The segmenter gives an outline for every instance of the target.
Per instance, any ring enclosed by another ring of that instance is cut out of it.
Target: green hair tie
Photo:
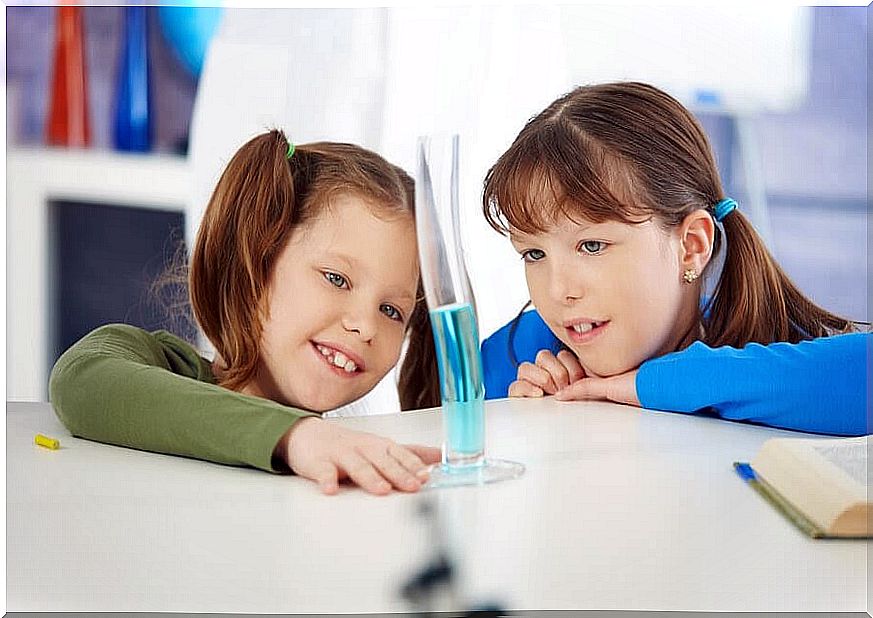
[[[295,145],[291,142],[289,140],[288,145],[288,149],[286,154],[286,158],[289,159],[292,157],[295,151]]]

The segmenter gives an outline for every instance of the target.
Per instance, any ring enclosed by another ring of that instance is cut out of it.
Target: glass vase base
[[[520,463],[498,459],[484,459],[480,464],[465,466],[452,466],[442,463],[434,464],[429,467],[430,478],[422,489],[427,490],[462,486],[481,485],[519,478],[525,473],[525,466]]]

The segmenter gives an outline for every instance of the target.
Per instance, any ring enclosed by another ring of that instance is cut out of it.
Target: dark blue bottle
[[[147,7],[141,6],[124,7],[124,21],[123,56],[119,67],[114,129],[114,144],[117,150],[139,152],[151,151],[152,141],[152,107],[150,93],[150,82],[148,48],[148,18]]]

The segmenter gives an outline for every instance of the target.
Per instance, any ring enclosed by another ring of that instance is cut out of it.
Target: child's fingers
[[[625,404],[639,406],[640,403],[636,393],[635,380],[638,371],[632,371],[627,373],[605,378],[584,378],[570,385],[556,394],[556,399],[561,400],[608,400]]]
[[[552,382],[556,388],[554,392],[569,385],[571,381],[566,367],[555,356],[551,351],[543,349],[539,351],[536,357],[536,365],[541,368],[546,370],[550,376]]]
[[[577,381],[571,384],[557,393],[554,397],[558,400],[568,401],[577,400],[607,399],[604,384],[603,378],[586,378]]]
[[[508,392],[508,397],[524,397],[535,398],[544,396],[544,391],[539,387],[523,380],[517,380],[510,385]]]
[[[543,368],[528,362],[524,362],[519,365],[517,376],[517,381],[526,381],[538,387],[548,394],[553,394],[558,390],[550,374]]]
[[[376,469],[371,462],[366,459],[353,449],[348,449],[341,454],[339,458],[339,464],[343,469],[352,481],[368,492],[379,495],[383,495],[391,492],[391,486]]]
[[[335,465],[329,462],[325,462],[316,466],[312,471],[310,478],[317,482],[322,492],[328,495],[336,494],[338,490],[338,471]]]
[[[565,367],[568,373],[569,379],[568,385],[582,378],[586,375],[584,370],[579,362],[578,358],[571,352],[567,350],[560,350],[555,358]]]
[[[429,463],[435,463],[441,460],[441,450],[436,448],[413,445],[396,445],[391,454],[412,474],[422,483],[426,482],[429,477],[426,460]],[[419,449],[425,450],[420,456],[417,450]]]
[[[382,450],[371,453],[370,459],[377,469],[379,473],[395,487],[402,490],[412,492],[417,491],[421,486],[421,481],[401,463],[397,456],[402,447],[391,442],[386,445],[378,445],[373,448]],[[418,458],[410,453],[409,455],[417,460]]]
[[[403,448],[408,450],[415,454],[418,457],[425,467],[428,465],[440,462],[442,457],[442,452],[440,448],[420,445],[416,444],[403,444]]]

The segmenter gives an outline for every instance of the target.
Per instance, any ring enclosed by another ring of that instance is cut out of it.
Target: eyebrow
[[[524,242],[529,241],[539,234],[530,234],[517,229],[512,229],[509,233],[510,242]],[[574,222],[573,223],[576,227],[573,233],[580,233],[585,232],[594,227],[607,222],[597,223],[591,223],[581,224]]]
[[[405,292],[398,292],[395,294],[390,294],[388,295],[399,300],[397,301],[407,302],[414,307],[415,303],[415,295],[411,295]]]
[[[345,262],[348,266],[353,266],[357,264],[357,260],[352,256],[333,250],[328,250],[326,253],[327,257],[339,260]]]
[[[523,241],[530,238],[535,235],[529,234],[513,228],[509,232],[509,238],[511,242],[517,241]]]

